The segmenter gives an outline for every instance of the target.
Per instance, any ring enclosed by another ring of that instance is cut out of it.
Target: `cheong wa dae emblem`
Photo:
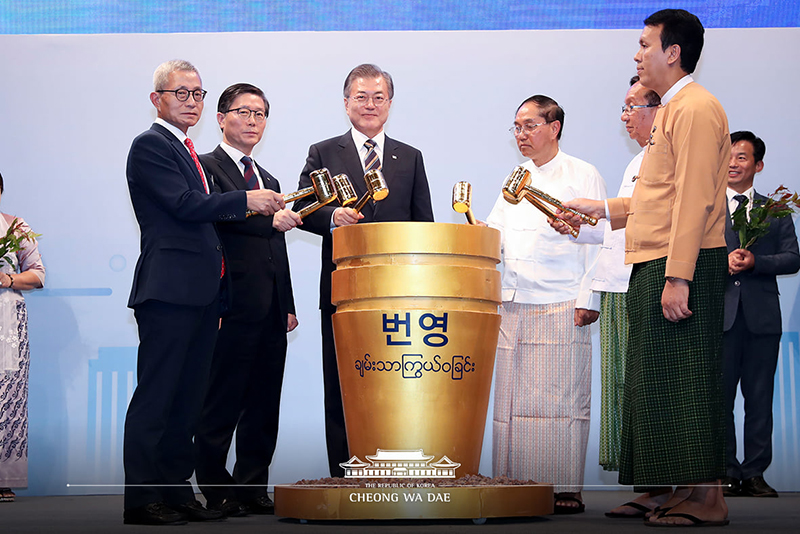
[[[462,465],[451,460],[445,455],[438,462],[431,463],[435,456],[423,454],[423,449],[411,450],[389,450],[377,449],[376,454],[365,456],[370,463],[363,462],[355,455],[346,462],[338,464],[345,470],[345,478],[455,478],[456,469]]]

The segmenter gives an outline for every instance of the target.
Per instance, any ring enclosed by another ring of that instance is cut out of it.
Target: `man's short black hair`
[[[753,148],[753,154],[756,163],[763,161],[764,155],[765,157],[766,147],[764,141],[753,133],[749,131],[739,131],[731,133],[731,146],[740,141],[745,141],[750,142]]]
[[[265,116],[269,117],[269,103],[263,91],[259,88],[253,85],[246,83],[239,83],[230,86],[223,91],[219,98],[217,110],[220,113],[226,113],[230,108],[234,100],[239,96],[246,94],[253,94],[259,97],[263,100],[265,109]]]
[[[681,51],[681,69],[687,73],[693,73],[700,57],[704,42],[704,28],[698,17],[682,9],[665,9],[652,14],[643,21],[646,26],[661,26],[661,34],[662,50],[665,51],[669,47],[677,44]]]
[[[525,105],[529,103],[533,103],[541,110],[541,114],[548,123],[559,121],[560,125],[559,131],[556,138],[560,141],[564,126],[564,111],[554,99],[544,95],[535,95],[528,98],[521,103],[517,110],[517,112]]]

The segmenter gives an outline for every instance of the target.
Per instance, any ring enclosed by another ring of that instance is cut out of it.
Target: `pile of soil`
[[[405,487],[412,483],[414,487],[463,487],[486,486],[531,485],[538,484],[532,480],[523,481],[510,478],[506,476],[502,476],[491,478],[479,474],[475,475],[467,475],[457,479],[427,478],[354,478],[330,477],[311,480],[302,479],[293,485],[300,486],[352,487],[390,487],[397,487],[402,483]]]

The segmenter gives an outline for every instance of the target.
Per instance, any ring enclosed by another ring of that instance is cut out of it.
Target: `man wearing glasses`
[[[632,266],[624,264],[625,228],[614,230],[606,224],[600,252],[598,256],[596,273],[592,283],[592,291],[600,294],[601,377],[602,386],[601,409],[601,432],[599,462],[605,470],[619,471],[621,414],[625,353],[628,336],[628,322],[625,300]],[[644,148],[648,142],[656,112],[660,103],[660,98],[657,93],[642,86],[637,75],[630,80],[630,87],[625,97],[620,118],[628,134],[642,149],[634,157],[625,169],[617,197],[627,197],[632,195],[644,154]],[[627,514],[632,510],[626,510],[618,513]]]
[[[268,473],[277,441],[280,400],[287,346],[287,334],[297,326],[285,238],[285,232],[302,223],[299,215],[289,209],[283,209],[268,217],[253,215],[242,221],[217,223],[217,227],[226,253],[227,268],[231,275],[231,309],[222,319],[212,362],[208,392],[195,441],[197,452],[196,479],[206,498],[209,510],[218,510],[229,516],[274,513],[274,506],[267,494]],[[202,164],[214,178],[215,185],[223,192],[267,189],[280,193],[280,183],[252,159],[252,151],[263,135],[270,105],[260,88],[242,82],[229,87],[219,97],[217,118],[222,134],[222,142],[213,152],[199,156]],[[234,430],[236,434],[236,463],[232,476],[225,467]]]
[[[344,107],[353,128],[344,134],[312,145],[299,181],[299,188],[311,187],[310,173],[325,166],[333,176],[341,173],[348,174],[359,198],[367,191],[363,176],[367,170],[378,169],[384,174],[390,193],[387,198],[377,203],[369,202],[360,213],[348,208],[324,206],[305,218],[302,229],[322,236],[320,296],[327,452],[331,476],[342,477],[345,471],[338,465],[350,458],[348,450],[331,318],[336,309],[331,303],[331,275],[335,268],[332,258],[332,230],[336,227],[365,222],[400,221],[434,221],[428,184],[421,151],[386,136],[383,129],[388,117],[394,93],[392,76],[375,65],[361,64],[348,74],[344,84]],[[314,198],[306,198],[297,202],[292,209],[297,210],[313,202]]]
[[[591,332],[587,326],[598,319],[599,298],[593,298],[590,289],[598,248],[597,244],[583,244],[551,230],[547,217],[526,200],[511,205],[501,193],[486,222],[501,231],[504,268],[502,284],[502,320],[497,353],[493,434],[493,473],[517,479],[543,481],[556,484],[555,513],[571,514],[585,511],[581,495],[589,426],[591,378]],[[569,199],[579,195],[605,199],[607,186],[595,167],[561,151],[559,145],[564,123],[564,111],[553,98],[536,94],[519,105],[511,132],[521,153],[529,159],[523,165],[531,174],[531,185],[556,198]]]
[[[194,470],[193,438],[203,403],[220,314],[220,289],[225,271],[222,248],[213,222],[245,220],[247,209],[269,216],[284,207],[281,194],[268,190],[215,193],[210,176],[202,170],[187,130],[200,120],[205,92],[197,69],[187,61],[175,60],[160,65],[154,73],[154,90],[149,97],[158,114],[153,126],[133,141],[127,160],[127,177],[132,204],[140,227],[141,247],[128,306],[134,310],[139,336],[137,371],[138,383],[126,414],[124,442],[124,464],[126,477],[124,522],[131,524],[168,524],[221,519],[221,512],[206,510],[195,498],[189,479]]]

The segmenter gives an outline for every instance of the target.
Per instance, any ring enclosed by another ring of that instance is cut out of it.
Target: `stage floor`
[[[625,491],[584,491],[587,513],[570,516],[550,516],[526,519],[489,519],[484,525],[474,525],[471,520],[429,520],[320,522],[313,521],[303,524],[296,520],[280,519],[273,516],[250,516],[213,523],[192,523],[182,526],[173,527],[175,532],[190,533],[270,534],[287,533],[343,533],[357,532],[387,534],[398,532],[407,533],[460,533],[467,529],[475,534],[502,533],[529,533],[533,532],[562,533],[622,534],[628,532],[652,532],[638,520],[617,520],[605,518],[604,512],[632,498],[635,494]],[[122,533],[155,532],[154,527],[122,525],[122,495],[109,496],[18,497],[15,503],[0,503],[0,532],[11,534],[34,533]],[[730,524],[722,532],[731,533],[800,532],[800,493],[781,493],[779,499],[735,498],[728,499]]]

